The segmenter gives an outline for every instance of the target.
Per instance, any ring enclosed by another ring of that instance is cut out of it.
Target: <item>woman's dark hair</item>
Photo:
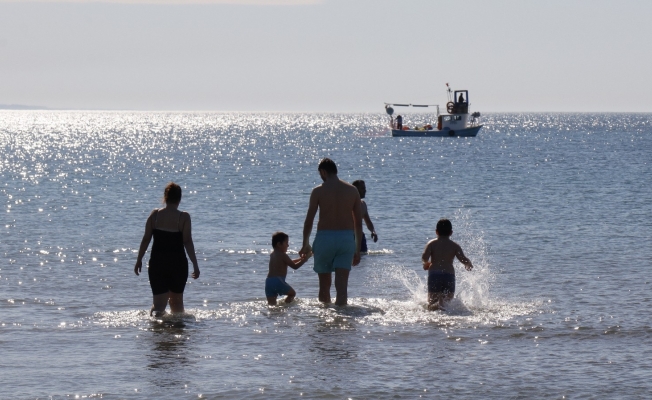
[[[288,235],[283,232],[278,231],[280,232],[275,232],[272,236],[272,244],[273,248],[275,248],[277,244],[285,242],[289,237]]]
[[[335,162],[329,158],[325,158],[320,161],[318,168],[318,170],[323,170],[329,175],[337,174],[337,168]]]
[[[436,226],[436,230],[439,235],[442,236],[450,236],[452,233],[452,223],[447,219],[445,218],[441,218],[438,222]]]
[[[165,187],[163,199],[165,203],[176,204],[180,202],[182,195],[182,190],[180,186],[173,182],[171,182]]]

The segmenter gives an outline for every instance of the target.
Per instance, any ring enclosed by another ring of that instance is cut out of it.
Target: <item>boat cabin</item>
[[[468,90],[455,90],[453,97],[453,101],[449,101],[447,104],[447,110],[449,114],[468,114],[468,109],[469,103]]]
[[[463,129],[467,127],[467,123],[469,116],[468,114],[455,114],[451,115],[438,115],[437,129],[442,130],[447,129],[454,130],[458,130]]]

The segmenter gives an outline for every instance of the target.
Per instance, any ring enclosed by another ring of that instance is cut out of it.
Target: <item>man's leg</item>
[[[335,305],[346,305],[348,298],[348,291],[347,293],[348,285],[348,281],[350,270],[342,268],[335,268],[335,277],[336,299]]]
[[[332,280],[331,273],[319,273],[319,301],[326,303],[331,303],[330,290]]]

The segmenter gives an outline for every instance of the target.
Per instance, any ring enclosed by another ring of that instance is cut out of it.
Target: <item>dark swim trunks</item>
[[[455,274],[440,272],[431,272],[428,276],[428,293],[442,293],[446,294],[455,292]]]
[[[368,249],[366,240],[366,236],[363,234],[361,239],[361,243],[360,252],[366,253],[367,251],[368,253]]]
[[[148,274],[153,295],[163,294],[168,292],[183,293],[188,277],[188,262],[183,244],[182,232],[172,232],[155,229],[153,231],[154,242],[149,263]]]
[[[274,277],[270,277],[266,278],[265,289],[266,297],[276,297],[280,295],[286,295],[293,288],[285,282],[285,277],[276,276]]]

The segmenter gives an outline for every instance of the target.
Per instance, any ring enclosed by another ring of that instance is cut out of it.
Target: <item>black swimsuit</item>
[[[148,274],[153,295],[163,294],[168,292],[183,293],[188,277],[188,264],[183,243],[183,236],[181,231],[171,232],[158,229],[153,229],[153,233],[154,241],[149,262]],[[153,225],[156,226],[156,218]]]

